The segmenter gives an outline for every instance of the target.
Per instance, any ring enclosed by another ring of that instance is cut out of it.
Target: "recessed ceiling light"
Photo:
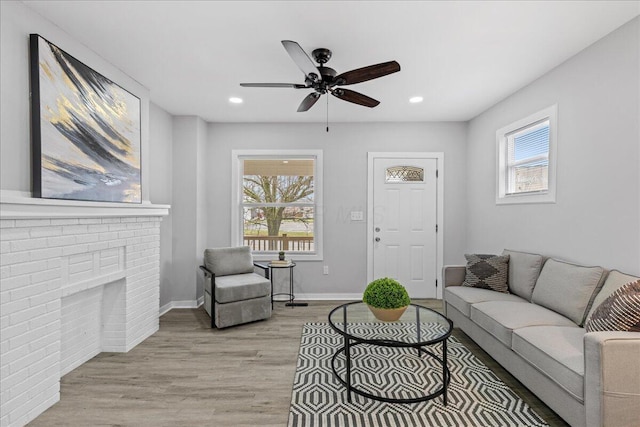
[[[419,96],[415,96],[409,99],[410,104],[411,103],[419,103],[423,101],[423,97]]]
[[[243,103],[243,99],[238,97],[230,97],[229,100],[229,102],[235,104],[239,104]]]

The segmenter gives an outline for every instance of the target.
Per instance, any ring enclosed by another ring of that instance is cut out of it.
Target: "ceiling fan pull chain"
[[[329,112],[329,98],[327,95],[326,100],[327,100],[326,107],[326,132],[329,132],[328,118]]]

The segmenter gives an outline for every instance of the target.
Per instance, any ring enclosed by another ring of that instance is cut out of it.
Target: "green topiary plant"
[[[411,303],[410,298],[405,288],[396,280],[384,277],[374,280],[366,288],[363,295],[363,302],[373,307],[385,309],[394,309],[407,306]]]

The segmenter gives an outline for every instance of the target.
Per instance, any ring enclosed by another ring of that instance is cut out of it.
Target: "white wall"
[[[619,269],[631,274],[640,275],[640,194],[639,83],[640,79],[639,60],[639,17],[594,44],[534,82],[472,120],[468,127],[467,178],[467,252],[496,253],[508,248],[537,252],[581,263]],[[496,130],[554,103],[558,103],[558,147],[557,202],[553,204],[495,206],[496,169]]]
[[[149,171],[151,185],[150,192],[150,201],[154,204],[172,204],[173,181],[173,117],[168,113],[153,103],[150,103],[150,119],[149,123],[150,129],[149,158],[150,158]],[[160,228],[160,308],[172,302],[172,272],[173,252],[172,248],[173,234],[173,216],[170,210],[169,216],[163,218]]]
[[[149,91],[117,68],[104,60],[79,41],[74,39],[59,28],[18,1],[0,1],[0,90],[2,94],[0,101],[0,189],[24,192],[31,192],[30,128],[29,41],[29,33],[37,33],[141,99],[142,199],[149,200],[148,147]]]
[[[366,221],[350,221],[349,212],[355,210],[367,212],[367,151],[421,151],[445,153],[444,183],[445,187],[444,204],[445,216],[444,220],[445,264],[464,261],[466,210],[466,125],[462,123],[338,123],[330,125],[330,133],[325,132],[324,124],[214,124],[209,124],[208,141],[207,179],[209,215],[208,247],[230,245],[231,155],[232,149],[322,149],[324,157],[324,260],[320,262],[311,261],[299,263],[295,270],[296,294],[360,294],[366,285]],[[322,265],[329,265],[330,275],[322,275]]]

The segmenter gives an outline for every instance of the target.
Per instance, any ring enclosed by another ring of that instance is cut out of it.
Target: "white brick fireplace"
[[[84,203],[2,196],[0,207],[0,426],[24,425],[59,400],[60,377],[103,351],[125,353],[158,330],[160,223],[170,207],[162,205],[132,205],[97,203]]]

